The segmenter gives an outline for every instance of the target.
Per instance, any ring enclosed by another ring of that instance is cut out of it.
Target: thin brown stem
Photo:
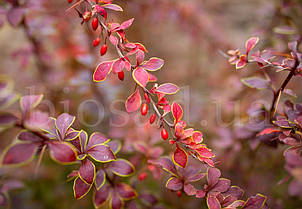
[[[39,168],[44,154],[47,146],[45,143],[44,146],[43,146],[39,156],[39,158],[35,168],[34,175],[36,177],[38,173]]]

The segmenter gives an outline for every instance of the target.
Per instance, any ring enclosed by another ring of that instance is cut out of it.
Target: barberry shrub
[[[208,137],[204,137],[203,132],[185,121],[185,111],[181,102],[172,101],[180,90],[179,85],[169,81],[162,83],[156,73],[164,67],[164,59],[153,56],[148,57],[148,47],[136,41],[129,41],[126,33],[135,22],[133,17],[121,23],[111,20],[111,14],[123,11],[122,7],[110,0],[82,0],[76,1],[68,0],[65,5],[69,4],[65,14],[74,13],[80,18],[80,23],[88,28],[91,38],[91,46],[97,50],[97,56],[101,57],[87,83],[95,90],[95,83],[101,82],[100,86],[110,85],[105,82],[116,76],[122,86],[132,85],[124,99],[124,109],[131,115],[138,113],[145,122],[141,127],[134,123],[126,133],[116,134],[126,140],[111,139],[101,132],[89,129],[89,127],[78,128],[75,116],[64,111],[56,117],[43,111],[43,94],[34,93],[22,96],[13,89],[13,81],[4,76],[0,78],[0,121],[1,131],[10,130],[19,130],[14,139],[2,152],[1,165],[4,170],[22,169],[26,170],[26,165],[33,165],[32,161],[37,158],[32,174],[37,178],[45,157],[49,156],[54,162],[68,168],[67,181],[71,181],[74,199],[81,199],[86,196],[91,196],[92,204],[95,208],[110,208],[114,209],[129,208],[176,208],[178,204],[166,202],[158,195],[156,189],[165,190],[169,195],[173,194],[178,200],[190,195],[193,206],[195,201],[210,209],[262,209],[269,208],[269,201],[266,195],[260,193],[250,194],[247,187],[247,196],[242,188],[233,184],[219,168],[226,164],[228,159],[215,160],[215,145],[208,146]],[[302,106],[286,99],[281,109],[281,101],[284,93],[296,98],[295,92],[287,87],[291,80],[302,75],[302,55],[299,51],[301,37],[295,34],[289,38],[287,50],[254,50],[262,40],[255,35],[246,41],[243,53],[238,49],[221,52],[235,68],[242,71],[252,65],[258,68],[257,75],[242,78],[241,82],[248,87],[260,90],[266,90],[273,95],[269,105],[259,105],[256,109],[247,111],[256,119],[256,124],[243,123],[243,128],[248,129],[239,133],[241,139],[250,139],[274,147],[279,145],[288,146],[283,153],[287,175],[279,184],[291,179],[289,192],[295,196],[302,190],[301,169]],[[28,22],[30,18],[25,13],[25,9],[35,7],[16,1],[6,1],[5,10],[9,23],[14,26],[22,25],[28,38],[33,44],[32,53],[36,56],[38,68],[44,72],[52,70],[50,64],[45,60],[47,56],[41,52],[43,48],[31,33]],[[21,180],[5,177],[0,188],[0,204],[4,206],[9,205],[8,191],[26,187]],[[289,72],[279,86],[275,85],[272,78],[279,72]],[[151,179],[158,184],[155,189],[147,181]],[[57,77],[41,77],[46,82]],[[81,53],[81,49],[72,49],[77,51],[77,55]],[[262,192],[260,184],[257,191]],[[63,56],[69,51],[63,51]],[[19,106],[14,105],[18,100]],[[237,145],[235,139],[232,144]]]

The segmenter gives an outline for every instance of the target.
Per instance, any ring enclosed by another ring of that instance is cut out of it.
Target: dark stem
[[[296,61],[295,65],[290,72],[286,78],[283,82],[280,88],[274,94],[274,95],[271,108],[270,111],[270,121],[272,122],[274,116],[277,109],[280,98],[282,93],[288,84],[289,82],[295,74],[295,71],[298,65],[298,62]]]

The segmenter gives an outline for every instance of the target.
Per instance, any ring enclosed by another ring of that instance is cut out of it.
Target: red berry
[[[177,191],[177,196],[180,197],[182,193],[181,191]]]
[[[72,0],[68,0],[68,3],[72,3],[74,1]]]
[[[175,145],[175,140],[169,140],[169,144],[173,145],[174,143]]]
[[[143,173],[140,173],[138,177],[139,181],[142,181],[147,178],[148,174],[145,172],[141,172]]]
[[[102,57],[105,53],[106,55],[107,49],[107,44],[105,44],[101,47],[100,52],[100,53]]]
[[[92,23],[91,21],[92,28],[94,31],[97,30],[99,23],[97,18],[95,18],[97,17],[93,18]]]
[[[142,104],[141,109],[141,113],[144,117],[147,113],[148,111],[148,106],[145,102],[144,104]]]
[[[165,140],[169,139],[168,138],[168,133],[166,129],[164,127],[161,132],[161,137]]]
[[[94,47],[98,46],[101,40],[99,39],[101,38],[96,38],[95,40],[94,38],[93,45]]]
[[[125,72],[121,71],[119,72],[118,73],[118,77],[122,82],[124,79],[124,73]]]
[[[156,118],[156,116],[154,112],[150,117],[150,121],[149,119],[150,124],[153,124]]]
[[[148,94],[145,92],[144,93],[144,97],[147,103],[149,104],[150,103],[150,99]]]

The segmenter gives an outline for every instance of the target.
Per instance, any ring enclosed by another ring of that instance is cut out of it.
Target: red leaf
[[[282,132],[277,128],[267,128],[261,131],[261,132],[256,135],[259,136],[260,136],[269,134],[277,132]]]
[[[245,67],[246,63],[247,63],[247,59],[246,55],[242,55],[238,58],[240,59],[236,62],[236,69],[240,69],[244,67]]]
[[[176,149],[173,154],[173,158],[172,158],[174,163],[179,166],[183,168],[185,168],[187,164],[188,160],[188,156],[186,152],[181,148],[177,145],[176,144]]]
[[[172,114],[174,118],[175,124],[181,119],[183,115],[183,111],[181,107],[178,103],[175,102],[173,103],[171,109],[172,107]]]
[[[111,72],[112,68],[113,61],[106,61],[101,63],[96,67],[96,68],[93,75],[93,81],[98,82],[104,81],[109,73]]]
[[[132,18],[128,20],[124,22],[123,22],[119,28],[119,30],[124,30],[131,26],[134,20],[134,18]]]
[[[166,183],[166,187],[171,190],[176,191],[178,191],[182,189],[183,185],[182,181],[179,179],[175,177],[171,177]]]
[[[123,176],[129,176],[133,174],[134,174],[135,170],[134,166],[128,161],[124,159],[117,159],[117,160],[110,163],[108,167],[113,173],[119,176],[125,177]]]
[[[115,188],[119,196],[124,200],[128,200],[136,198],[137,194],[135,190],[130,186],[129,185],[124,183],[121,183],[117,185],[116,188]]]
[[[82,164],[79,170],[79,174],[81,178],[84,182],[88,184],[92,184],[94,180],[95,176],[95,166],[90,160],[84,159],[82,162],[81,160]]]
[[[109,37],[110,42],[115,46],[118,44],[118,40],[115,36],[111,34]]]
[[[91,158],[92,157],[95,161],[100,162],[109,162],[115,160],[116,158],[114,154],[110,148],[109,146],[100,144],[102,145],[96,145],[90,148],[89,149],[87,152]]]
[[[137,82],[136,83],[142,87],[145,87],[148,82],[149,78],[149,76],[148,72],[143,69],[139,67],[135,69],[132,74],[133,79]]]
[[[125,105],[126,109],[127,112],[130,113],[135,111],[138,110],[141,105],[142,101],[141,98],[138,87],[135,92],[127,98]]]
[[[74,181],[73,190],[74,188],[74,196],[76,199],[80,199],[86,195],[89,191],[92,185],[86,184],[81,178],[77,177]]]
[[[246,55],[248,55],[250,51],[254,48],[257,43],[258,43],[259,39],[258,37],[251,37],[251,38],[247,40],[245,44],[246,50]]]
[[[64,142],[52,141],[54,142],[49,142],[48,145],[50,152],[50,154],[53,160],[59,163],[66,164],[72,163],[72,162],[76,161],[77,157],[77,155],[71,144]]]
[[[4,151],[2,163],[4,165],[18,165],[30,162],[33,158],[39,146],[39,144],[35,143],[18,143],[20,144],[16,144],[10,147],[5,151]]]
[[[99,169],[96,175],[95,180],[95,185],[97,190],[101,189],[101,187],[103,187],[106,181],[106,175],[103,169]]]
[[[198,131],[194,131],[193,135],[192,136],[194,142],[198,144],[202,142],[203,140],[203,134],[202,133]]]
[[[116,74],[117,73],[122,71],[125,65],[125,62],[121,59],[119,59],[115,61],[112,66],[112,72]]]
[[[110,188],[106,183],[105,185],[95,192],[93,200],[95,208],[100,208],[106,201],[109,198],[110,194]]]
[[[164,84],[163,84],[157,87],[156,90],[158,92],[165,94],[174,94],[178,92],[179,90],[178,86],[174,85],[176,84],[170,83],[166,83]]]
[[[103,5],[102,6],[102,7],[108,9],[116,11],[123,11],[123,10],[119,5],[113,4],[105,4]]]
[[[148,73],[149,77],[148,83],[149,82],[156,82],[158,80],[157,77],[150,73]]]
[[[206,158],[212,158],[216,156],[206,147],[199,147],[201,148],[197,148],[196,151],[201,157]]]
[[[161,59],[156,57],[153,57],[151,58],[147,61],[142,64],[141,67],[149,71],[156,71],[160,69],[161,69],[164,64],[164,60]]]
[[[138,50],[136,53],[136,64],[139,65],[144,61],[145,57],[145,55],[143,51],[142,50]]]
[[[115,193],[113,193],[110,201],[110,208],[113,209],[122,209],[124,204],[121,198]]]
[[[215,196],[209,195],[207,197],[207,204],[209,209],[221,209],[221,206],[218,200]]]

